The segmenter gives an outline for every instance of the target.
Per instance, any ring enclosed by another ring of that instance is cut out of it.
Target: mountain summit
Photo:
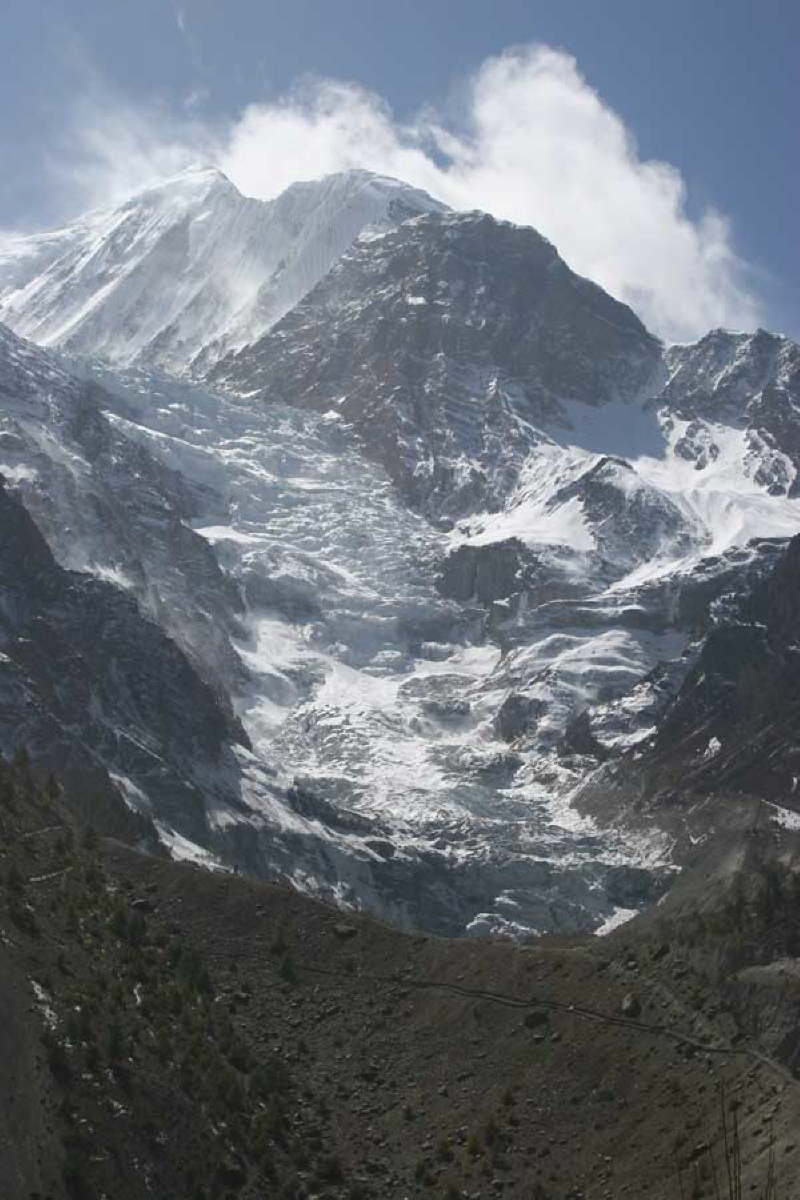
[[[366,226],[387,227],[418,213],[439,210],[442,206],[423,192],[394,180],[357,169],[294,185],[270,202],[243,197],[225,175],[213,167],[198,167],[145,190],[115,209],[97,211],[55,232],[0,240],[0,319],[19,334],[37,342],[121,364],[150,363],[181,372],[199,356],[204,366],[229,350],[257,339],[306,294]]]
[[[521,440],[528,443],[520,421],[540,426],[555,415],[564,400],[592,407],[639,397],[660,368],[661,346],[629,308],[569,269],[552,244],[531,228],[515,226],[484,213],[431,212],[371,237],[360,238],[300,304],[259,341],[218,363],[209,377],[249,394],[256,390],[304,407],[335,411],[358,430],[366,447],[410,499],[432,515],[460,516],[476,505],[501,502]]]

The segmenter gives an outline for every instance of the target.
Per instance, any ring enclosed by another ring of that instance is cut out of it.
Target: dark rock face
[[[548,706],[541,701],[513,692],[503,701],[494,719],[494,729],[504,741],[511,742],[522,736],[529,734],[534,730],[538,718]]]
[[[744,429],[753,462],[752,479],[770,495],[799,495],[797,473],[800,468],[800,425],[797,420],[797,406],[800,401],[800,346],[788,339],[760,330],[751,335],[714,330],[692,345],[670,347],[664,355],[670,378],[660,397],[671,411],[690,422],[676,449],[700,471],[719,456],[720,449],[703,422],[710,421]]]
[[[485,546],[460,546],[449,554],[442,564],[440,574],[437,579],[437,588],[443,596],[464,602],[476,600],[483,604],[508,597],[520,590],[522,560],[526,555],[525,549],[517,539],[510,539]]]
[[[487,613],[489,627],[495,630],[507,617],[514,616],[523,597],[531,608],[547,602],[579,596],[587,590],[585,581],[570,574],[557,560],[546,560],[514,537],[484,544],[464,544],[453,549],[441,561],[434,583],[440,595],[463,604],[473,603]]]
[[[677,555],[690,549],[692,539],[685,519],[678,508],[668,497],[642,482],[628,462],[622,459],[603,456],[576,480],[557,491],[550,502],[550,508],[556,509],[572,498],[578,499],[586,519],[595,532],[595,540],[599,554],[615,562],[646,561],[658,553],[670,552]]]
[[[776,563],[774,568],[744,602],[743,611],[750,620],[765,625],[770,648],[778,654],[794,647],[800,637],[800,537],[795,536],[788,544]]]
[[[223,572],[210,545],[188,525],[200,510],[219,502],[204,489],[168,466],[108,417],[111,399],[101,386],[70,371],[59,357],[35,348],[0,326],[0,400],[2,420],[0,447],[6,469],[24,468],[13,488],[44,535],[60,566],[83,571],[93,570],[123,584],[142,607],[184,650],[221,699],[242,674],[240,662],[231,645],[243,607],[240,594]]]
[[[573,754],[591,757],[603,762],[608,756],[608,752],[593,734],[589,712],[586,710],[579,714],[568,724],[562,741],[558,750],[565,755]]]
[[[800,537],[793,538],[765,578],[751,592],[729,600],[729,612],[705,639],[696,661],[661,724],[654,749],[659,761],[682,763],[695,785],[707,788],[727,786],[765,796],[780,796],[783,803],[792,801],[800,768],[800,665]]]
[[[227,715],[176,645],[140,612],[135,601],[105,582],[60,569],[26,510],[3,489],[0,493],[0,634],[3,658],[0,667],[0,737],[4,751],[23,744],[42,765],[70,771],[118,771],[148,794],[161,815],[206,838],[204,803],[199,783],[204,771],[219,766],[230,741],[247,741],[240,725]]]
[[[569,270],[552,246],[531,229],[515,227],[482,214],[433,214],[409,222],[377,239],[357,243],[334,270],[267,337],[217,365],[211,380],[324,411],[332,407],[358,430],[368,453],[382,463],[410,501],[431,514],[446,517],[498,502],[515,478],[515,460],[527,442],[518,417],[529,420],[552,413],[560,400],[581,400],[592,405],[637,395],[652,376],[660,359],[660,347],[629,309]]]
[[[796,343],[761,329],[753,334],[733,333],[717,328],[695,343],[670,347],[665,354],[670,370],[670,377],[662,392],[663,397],[675,411],[706,417],[740,417],[746,413],[765,413],[775,406],[780,395],[793,394],[800,388],[800,354]]]
[[[747,548],[735,548],[719,556],[711,556],[703,561],[695,571],[672,585],[672,604],[676,623],[700,635],[733,604],[734,611],[741,600],[759,590],[763,580],[775,566],[783,552],[786,543],[781,539],[765,539],[752,542]]]

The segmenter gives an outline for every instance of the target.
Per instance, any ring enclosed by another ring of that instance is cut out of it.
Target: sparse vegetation
[[[726,1135],[716,1125],[698,1152],[712,1100],[707,1065],[667,1042],[624,1041],[623,1032],[553,1014],[528,1020],[498,1003],[433,992],[408,995],[401,980],[420,967],[419,943],[379,927],[359,933],[356,953],[343,954],[328,911],[290,893],[148,859],[77,825],[60,790],[22,760],[21,766],[0,762],[0,929],[19,969],[37,981],[39,1055],[54,1098],[50,1190],[54,1200],[134,1200],[125,1180],[146,1170],[152,1192],[195,1200],[299,1200],[311,1194],[333,1200],[493,1194],[495,1179],[513,1200],[560,1200],[579,1177],[609,1189],[649,1171],[648,1194],[661,1200],[688,1200],[700,1189],[712,1200],[744,1200],[743,1180],[756,1200],[790,1200],[778,1187],[775,1151],[764,1157],[766,1177],[752,1190],[752,1138],[730,1108]],[[683,938],[680,920],[662,912],[636,946],[618,938],[611,963],[595,969],[592,947],[549,939],[543,949],[429,943],[434,974],[453,978],[453,961],[488,993],[557,995],[617,1012],[631,966],[670,980],[673,968],[691,1013],[704,1014],[712,995],[730,1036],[727,983],[720,989],[700,969],[718,944],[728,980],[732,964],[756,960],[760,922],[770,925],[762,956],[791,948],[795,878],[782,867],[747,879]],[[648,1131],[683,1121],[688,1111],[694,1115],[674,1158],[658,1160],[659,1143],[635,1148],[640,1121]],[[626,1131],[625,1155],[603,1156],[615,1122]],[[442,1083],[442,1061],[452,1074]]]
[[[743,1200],[745,1194],[742,1144],[737,1107],[733,1107],[729,1114],[724,1089],[720,1093],[720,1122],[710,1140],[696,1148],[689,1163],[677,1165],[678,1186],[681,1200],[694,1199],[704,1196],[707,1185],[712,1186],[715,1200]],[[771,1140],[762,1184],[758,1187],[750,1187],[749,1194],[756,1200],[780,1200],[774,1145]]]

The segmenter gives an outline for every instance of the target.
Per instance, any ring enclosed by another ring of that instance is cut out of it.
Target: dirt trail
[[[362,977],[373,982],[419,989],[444,991],[470,999],[483,1000],[520,1010],[541,1008],[564,1013],[583,1019],[669,1038],[680,1045],[690,1047],[702,1053],[729,1056],[743,1056],[766,1067],[781,1077],[783,1081],[800,1091],[800,1082],[788,1069],[758,1050],[745,1046],[707,1044],[666,1025],[638,1021],[634,1019],[615,1016],[582,1006],[541,998],[522,999],[493,991],[468,987],[444,981],[414,979],[403,976],[366,974]],[[343,980],[350,978],[345,973],[299,963],[298,970],[310,974],[323,975]]]

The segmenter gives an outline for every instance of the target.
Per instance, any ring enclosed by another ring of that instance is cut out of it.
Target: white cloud
[[[200,108],[209,101],[211,94],[209,89],[205,87],[194,87],[187,92],[182,101],[182,106],[186,112],[192,112]]]
[[[759,322],[759,304],[750,287],[747,267],[735,255],[728,220],[713,209],[693,221],[686,212],[686,187],[679,171],[668,163],[642,160],[625,124],[586,82],[572,57],[543,45],[512,50],[484,62],[465,87],[457,127],[427,110],[412,124],[400,124],[380,98],[351,83],[311,79],[275,102],[250,105],[228,128],[212,130],[195,122],[172,128],[164,118],[106,111],[94,126],[80,121],[99,187],[108,168],[117,194],[123,178],[136,190],[145,174],[168,173],[189,160],[214,160],[246,194],[269,199],[293,181],[352,167],[363,167],[407,180],[460,209],[484,209],[499,217],[532,225],[554,242],[571,266],[632,305],[654,331],[670,339],[689,339],[716,325],[750,329]]]
[[[59,145],[46,154],[49,181],[59,198],[59,207],[65,215],[118,203],[153,184],[195,165],[218,161],[224,152],[226,142],[220,132],[187,114],[191,105],[184,105],[184,113],[178,118],[164,106],[154,105],[147,109],[137,108],[122,102],[96,79],[92,79],[84,93],[73,105],[69,125]]]

